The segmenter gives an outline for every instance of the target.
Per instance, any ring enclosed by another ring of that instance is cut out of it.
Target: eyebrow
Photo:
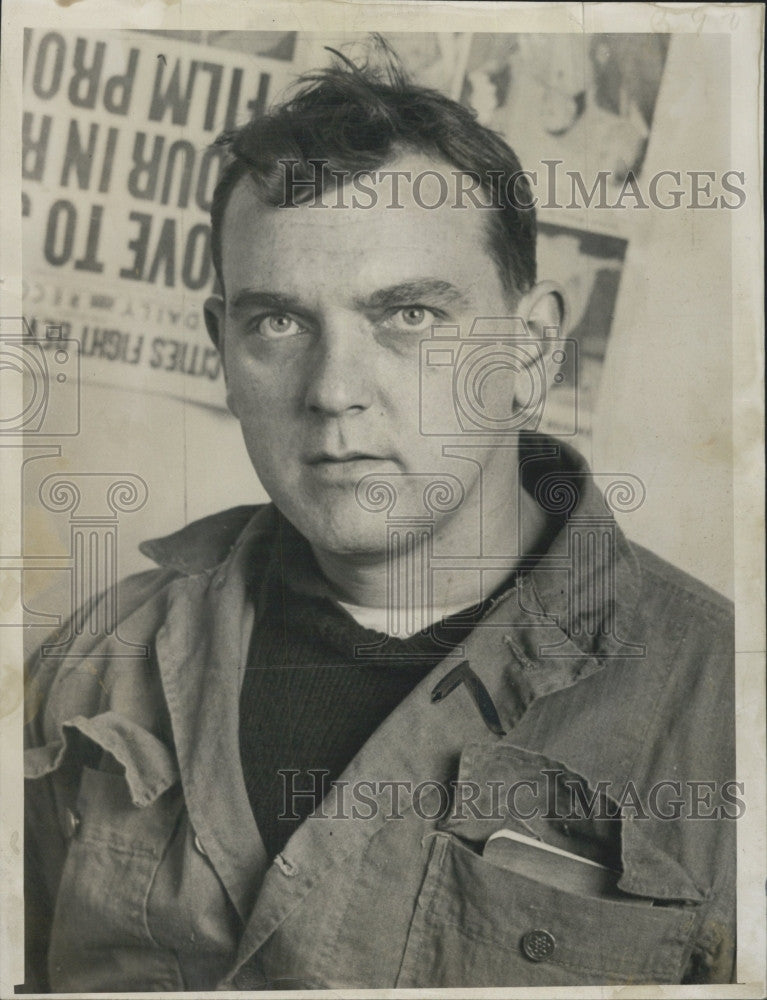
[[[468,301],[463,292],[451,283],[440,279],[423,278],[394,285],[378,290],[365,297],[359,297],[354,300],[355,307],[363,311],[384,309],[411,304],[436,301],[444,305],[467,305]],[[233,296],[229,305],[229,313],[236,315],[254,308],[263,308],[285,313],[296,312],[305,314],[310,311],[300,305],[296,299],[280,293],[248,289],[242,289]]]
[[[265,308],[281,313],[301,311],[296,305],[295,300],[282,294],[248,289],[243,289],[235,294],[230,301],[228,309],[231,314],[239,314],[254,308]]]
[[[444,305],[468,305],[468,300],[462,291],[452,284],[441,279],[425,278],[394,285],[374,292],[366,298],[358,299],[355,304],[362,309],[379,309],[420,303],[424,300],[431,301],[437,300]]]

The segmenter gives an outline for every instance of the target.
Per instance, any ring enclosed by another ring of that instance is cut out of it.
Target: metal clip
[[[441,701],[461,684],[465,685],[486,726],[490,731],[499,736],[505,736],[507,732],[503,728],[496,708],[488,691],[484,684],[471,667],[468,660],[464,660],[446,674],[431,691],[431,699],[433,703]]]

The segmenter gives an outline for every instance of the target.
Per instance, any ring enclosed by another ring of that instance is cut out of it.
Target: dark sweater
[[[240,751],[245,783],[254,815],[270,857],[275,857],[300,822],[314,810],[335,780],[381,723],[447,653],[447,647],[460,643],[486,609],[486,602],[410,638],[398,640],[364,628],[332,600],[286,581],[302,577],[295,569],[306,570],[305,580],[318,572],[306,544],[291,536],[270,566],[255,598],[263,604],[258,627],[253,631],[240,702]],[[379,643],[373,657],[360,655],[358,647]]]

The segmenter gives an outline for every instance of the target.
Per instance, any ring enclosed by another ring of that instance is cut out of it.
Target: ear
[[[204,304],[204,317],[207,331],[211,339],[221,355],[223,361],[223,338],[224,328],[225,306],[224,300],[222,296],[217,294],[212,294],[206,300]]]
[[[227,406],[234,416],[238,416],[235,406],[229,382],[225,352],[225,300],[220,294],[212,294],[206,300],[203,307],[205,324],[209,335],[220,355],[227,389]]]
[[[525,322],[532,336],[541,343],[542,349],[547,350],[546,342],[565,336],[568,317],[566,296],[563,288],[555,282],[547,280],[538,283],[519,299],[516,312]]]
[[[537,283],[516,303],[515,314],[523,320],[531,338],[540,350],[530,354],[530,374],[533,386],[537,387],[532,397],[527,396],[529,389],[526,385],[523,391],[524,404],[517,398],[513,404],[517,410],[530,408],[533,430],[540,418],[539,406],[545,406],[548,389],[557,378],[552,366],[551,355],[557,356],[554,350],[565,335],[567,316],[566,298],[563,288],[554,282],[548,280]],[[532,370],[534,364],[536,368],[542,363],[544,369],[535,376]]]

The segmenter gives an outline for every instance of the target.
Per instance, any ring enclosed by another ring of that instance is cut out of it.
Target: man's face
[[[418,420],[421,393],[420,346],[435,324],[458,324],[464,338],[477,316],[500,317],[512,312],[495,263],[487,249],[487,212],[470,205],[455,210],[452,195],[438,209],[426,210],[414,202],[410,184],[401,184],[400,208],[391,208],[391,180],[376,183],[378,199],[372,208],[302,206],[282,209],[264,205],[247,177],[236,185],[226,210],[223,227],[223,273],[226,303],[216,306],[230,407],[240,420],[248,452],[262,485],[279,508],[318,551],[367,557],[386,548],[385,521],[363,508],[354,490],[362,477],[373,473],[390,479],[398,493],[397,516],[424,514],[421,498],[427,477],[459,472],[465,495],[460,508],[438,515],[435,529],[458,531],[477,520],[480,463],[485,473],[510,458],[508,449],[480,448],[473,452],[474,462],[457,462],[441,454],[447,439],[423,434]],[[424,372],[429,423],[450,425],[454,405],[452,383],[442,370]],[[412,155],[386,168],[418,171],[440,169],[432,160]],[[500,373],[485,390],[511,399],[510,373]],[[428,204],[438,199],[425,185],[419,197]],[[448,166],[442,172],[452,182]]]

